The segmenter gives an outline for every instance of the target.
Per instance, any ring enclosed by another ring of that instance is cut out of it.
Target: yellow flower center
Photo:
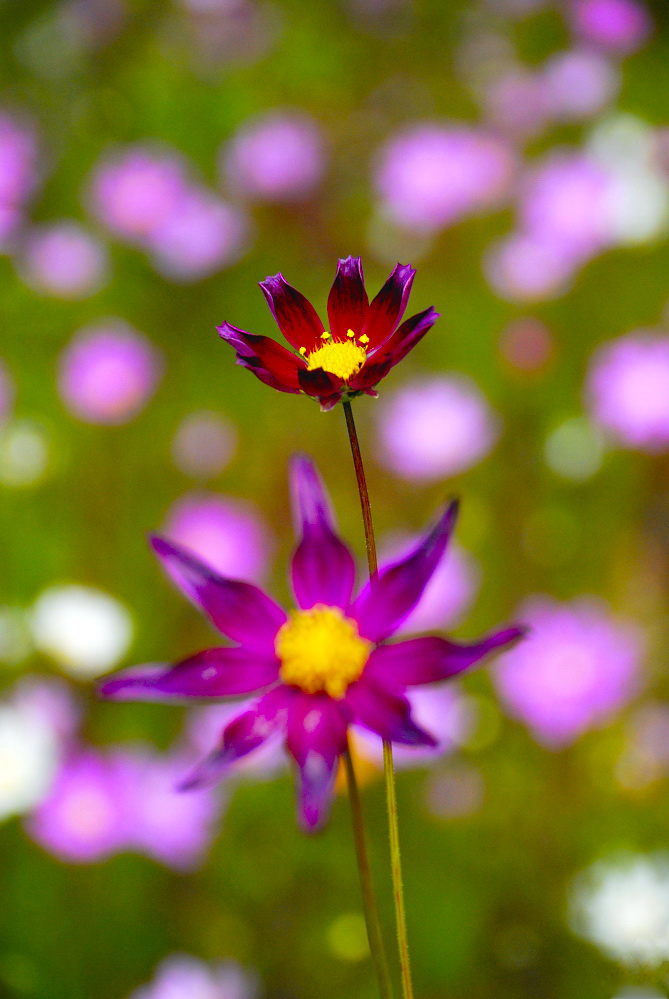
[[[356,624],[353,620],[346,618],[338,608],[318,604],[308,610],[291,612],[288,621],[280,628],[275,640],[276,653],[281,661],[280,677],[285,684],[297,686],[308,693],[326,692],[331,698],[342,699],[349,685],[360,677],[373,647],[372,643],[360,637]]]
[[[365,344],[369,341],[365,335],[359,338],[359,343],[355,343],[355,333],[349,329],[346,341],[333,340],[330,333],[324,332],[321,337],[325,344],[310,353],[306,359],[309,370],[320,368],[339,377],[346,381],[358,372],[366,360],[366,353]],[[303,347],[301,353],[306,352]]]

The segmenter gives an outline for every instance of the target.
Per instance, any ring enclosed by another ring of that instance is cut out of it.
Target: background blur
[[[286,562],[292,547],[285,461],[297,448],[314,454],[333,496],[343,534],[364,561],[362,527],[341,408],[324,415],[305,397],[277,394],[240,369],[214,329],[224,319],[254,333],[280,336],[256,282],[280,270],[323,314],[338,255],[362,254],[370,298],[399,259],[419,268],[408,315],[434,304],[442,319],[380,387],[380,398],[355,402],[381,551],[395,554],[451,493],[463,500],[457,543],[406,631],[445,630],[467,639],[515,618],[534,629],[526,643],[460,683],[421,694],[415,710],[441,739],[439,754],[401,758],[400,813],[416,994],[423,999],[662,997],[669,949],[669,701],[666,604],[669,533],[669,14],[665,4],[618,0],[336,0],[70,0],[16,4],[3,0],[0,54],[0,601],[0,995],[46,999],[300,999],[373,997],[347,804],[340,798],[325,833],[308,839],[295,826],[292,782],[280,751],[267,752],[215,791],[178,797],[173,784],[213,743],[229,710],[99,703],[93,680],[118,665],[175,659],[213,642],[207,624],[167,583],[145,543],[145,532],[160,528],[231,575],[254,579],[287,602]],[[361,734],[357,746],[382,916],[394,939],[378,746]]]

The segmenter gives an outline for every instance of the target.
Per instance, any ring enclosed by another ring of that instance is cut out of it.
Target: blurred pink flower
[[[426,124],[415,126],[392,137],[382,149],[376,171],[376,186],[384,211],[398,224],[423,232],[434,231],[447,226],[467,215],[498,204],[507,194],[515,169],[515,156],[507,142],[495,135],[473,127],[457,124],[447,125]]]
[[[466,376],[453,374],[412,379],[382,401],[377,420],[378,456],[385,466],[399,476],[410,480],[429,481],[461,473],[479,462],[491,451],[500,433],[499,421],[478,386]]]
[[[67,345],[60,358],[58,382],[61,398],[72,414],[85,422],[114,425],[128,423],[139,413],[155,390],[162,373],[163,364],[162,356],[149,340],[122,320],[112,319],[82,328]]]
[[[669,335],[640,330],[600,346],[591,358],[585,384],[586,404],[593,419],[623,445],[652,452],[669,451]]]
[[[584,119],[598,114],[612,101],[620,87],[620,72],[603,54],[584,48],[577,48],[554,54],[543,66],[541,77],[544,107],[551,118],[560,121],[570,121]]]
[[[130,851],[144,853],[177,870],[191,869],[201,862],[210,843],[222,805],[220,793],[206,792],[202,795],[184,796],[175,790],[178,777],[186,761],[178,754],[160,757],[143,750],[116,747],[106,755],[89,748],[80,748],[64,764],[49,795],[37,808],[27,822],[29,834],[48,851],[67,862],[86,863],[98,861],[119,852]]]
[[[573,29],[583,40],[620,55],[628,55],[640,48],[648,39],[652,31],[653,25],[647,9],[635,0],[572,0],[570,10],[570,18]]]
[[[106,249],[101,242],[76,223],[64,221],[53,224],[32,228],[23,238],[18,265],[19,271],[27,284],[39,292],[66,299],[84,298],[96,292],[105,282],[107,277],[108,261]]]
[[[3,110],[0,110],[0,206],[21,206],[36,186],[37,178],[38,147],[35,135],[31,127]]]
[[[260,515],[252,505],[208,492],[186,493],[172,505],[162,528],[165,536],[197,555],[218,572],[228,576],[261,582],[266,576],[271,556],[272,544],[268,529]]]
[[[307,197],[320,182],[325,166],[324,141],[317,123],[305,114],[287,111],[276,111],[247,121],[232,139],[221,149],[221,171],[234,189],[252,198],[271,201],[298,200]]]
[[[192,956],[182,954],[174,954],[164,960],[159,966],[151,983],[133,991],[129,999],[256,999],[258,992],[258,984],[256,976],[243,970],[239,965],[233,962],[218,963],[210,966]]]
[[[244,214],[212,193],[192,185],[153,228],[148,236],[147,247],[157,270],[166,277],[181,282],[194,281],[210,275],[238,259],[245,246],[248,234],[248,223]]]
[[[500,657],[491,673],[500,696],[510,713],[528,726],[536,740],[549,749],[559,749],[572,743],[590,728],[602,726],[635,695],[642,683],[643,636],[639,628],[615,618],[605,604],[594,598],[583,597],[564,604],[549,597],[534,597],[526,602],[519,616],[530,627],[525,641]]]
[[[188,187],[185,165],[179,155],[172,151],[138,144],[120,148],[107,156],[97,165],[92,177],[88,196],[91,209],[101,222],[115,234],[129,241],[142,241],[151,236],[173,213]]]
[[[177,467],[186,474],[201,479],[215,478],[226,468],[234,454],[237,445],[236,432],[232,423],[216,412],[201,411],[191,413],[182,420],[178,427],[172,442],[172,456]]]

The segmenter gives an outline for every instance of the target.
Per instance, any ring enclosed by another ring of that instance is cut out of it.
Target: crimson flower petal
[[[390,359],[392,367],[400,362],[433,326],[440,315],[432,306],[406,320],[386,342],[379,347],[372,356],[374,362],[378,363],[385,359]]]
[[[288,710],[286,745],[297,764],[299,777],[298,818],[304,829],[309,832],[316,831],[327,819],[331,803],[339,757],[346,747],[347,721],[340,704],[326,695],[307,695],[301,694],[294,699]]]
[[[323,411],[327,411],[339,402],[342,396],[343,380],[338,376],[319,368],[309,370],[301,368],[298,372],[298,378],[301,389],[308,395],[318,399]]]
[[[366,322],[363,331],[369,338],[368,350],[372,350],[388,339],[397,327],[405,311],[416,271],[409,265],[402,265],[398,263],[381,289],[370,304]]]
[[[297,393],[301,391],[298,376],[299,369],[304,368],[304,361],[271,338],[247,333],[226,322],[217,328],[220,336],[236,350],[239,364],[247,368],[268,384],[283,391]]]
[[[372,653],[365,667],[364,676],[376,684],[387,685],[392,689],[404,688],[409,685],[428,684],[447,679],[462,672],[493,651],[508,646],[523,636],[525,629],[521,627],[510,627],[491,634],[478,642],[470,643],[458,643],[436,636],[420,637],[390,645],[379,646]]]
[[[425,588],[443,555],[457,519],[458,503],[454,500],[445,509],[435,526],[405,558],[381,570],[377,578],[366,584],[353,606],[352,615],[357,621],[361,635],[377,643],[394,633],[418,602]]]
[[[318,603],[348,609],[355,580],[355,565],[353,557],[344,543],[336,535],[330,505],[318,472],[313,462],[306,456],[298,455],[293,458],[290,469],[293,503],[297,524],[297,533],[302,537],[292,559],[292,582],[297,603],[303,609],[308,609]]]
[[[346,340],[349,328],[358,336],[362,333],[369,307],[360,257],[348,257],[338,261],[337,273],[329,294],[327,308],[331,334],[335,340]]]
[[[150,539],[152,547],[161,560],[168,574],[187,597],[205,612],[216,628],[229,638],[248,648],[272,655],[274,651],[274,640],[278,630],[287,619],[285,611],[254,585],[221,576],[185,549],[154,534]]]
[[[225,647],[204,650],[168,668],[145,666],[122,671],[103,684],[100,691],[103,696],[126,700],[172,701],[215,698],[236,697],[255,692],[274,683],[278,679],[280,663],[274,655],[261,655],[256,651],[238,647]]]
[[[267,692],[253,707],[234,718],[224,729],[220,746],[207,756],[178,787],[182,792],[208,786],[217,782],[232,763],[258,748],[281,727],[286,724],[288,709],[291,702],[296,695],[295,689],[280,685]]]
[[[310,302],[298,291],[286,282],[282,273],[267,277],[260,285],[276,321],[284,337],[298,350],[304,346],[308,353],[322,344],[320,338],[324,328],[316,312]]]
[[[345,696],[345,702],[352,713],[353,719],[380,736],[386,741],[397,742],[408,745],[423,745],[434,746],[438,741],[414,722],[411,716],[411,708],[407,699],[394,692],[374,686],[368,681],[362,679],[349,686]]]

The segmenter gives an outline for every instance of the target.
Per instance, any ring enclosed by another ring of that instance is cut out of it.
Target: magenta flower
[[[180,701],[218,699],[260,693],[257,701],[226,724],[218,746],[182,784],[183,790],[208,785],[222,777],[233,763],[259,747],[275,733],[285,733],[286,748],[297,764],[299,787],[299,817],[308,832],[323,824],[329,809],[339,758],[346,748],[348,724],[357,723],[389,741],[407,745],[434,745],[437,740],[414,722],[405,688],[447,679],[470,667],[492,650],[508,645],[523,633],[518,627],[505,628],[473,644],[459,644],[434,635],[386,645],[416,604],[443,555],[456,520],[457,504],[447,506],[434,526],[406,557],[388,566],[353,599],[354,557],[336,534],[327,497],[312,461],[298,456],[292,465],[292,486],[301,538],[292,560],[292,582],[298,608],[288,613],[254,585],[220,576],[187,551],[154,535],[152,547],[185,594],[207,614],[215,626],[236,645],[208,649],[170,667],[140,665],[106,681],[102,687],[102,695],[120,699]]]
[[[297,353],[293,353],[270,338],[247,333],[226,322],[217,329],[221,337],[236,349],[238,364],[250,370],[263,382],[280,391],[294,393],[302,392],[319,401],[323,411],[329,410],[345,396],[351,397],[364,393],[375,396],[375,386],[422,338],[434,324],[439,314],[431,307],[399,324],[406,307],[415,273],[411,266],[398,264],[372,302],[368,302],[360,257],[351,257],[338,261],[337,274],[329,295],[327,306],[330,330],[326,331],[316,312],[307,299],[287,283],[281,273],[267,278],[260,286],[283,335]]]

